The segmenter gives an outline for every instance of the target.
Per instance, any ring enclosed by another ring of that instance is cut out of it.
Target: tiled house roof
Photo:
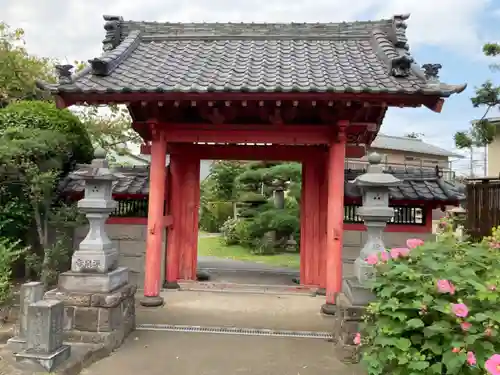
[[[371,143],[370,148],[375,149],[395,150],[399,151],[441,156],[463,158],[463,155],[458,154],[425,142],[420,139],[416,139],[407,137],[390,136],[379,133],[375,140]]]
[[[401,200],[446,201],[456,201],[465,199],[464,190],[464,186],[456,182],[446,181],[426,171],[419,172],[416,170],[412,172],[394,170],[393,174],[404,181],[400,186],[391,188],[390,194],[392,199]],[[121,176],[113,185],[113,194],[118,195],[147,195],[149,192],[149,168],[141,167],[118,168],[117,170]],[[359,175],[366,171],[361,170],[345,170],[345,177],[346,185],[344,194],[348,197],[356,198],[361,196],[359,189],[352,181]],[[68,177],[61,183],[60,190],[65,195],[84,193],[84,182],[80,180],[73,180]]]
[[[89,61],[89,67],[72,76],[70,65],[57,66],[60,80],[58,84],[37,83],[40,87],[53,93],[112,93],[145,92],[156,93],[179,92],[201,93],[206,92],[310,92],[420,94],[446,97],[464,90],[465,85],[448,85],[438,81],[439,64],[425,64],[422,68],[417,66],[410,54],[405,33],[407,15],[400,15],[387,20],[360,22],[301,24],[167,23],[124,21],[121,17],[105,16],[107,33],[104,42],[104,55]]]

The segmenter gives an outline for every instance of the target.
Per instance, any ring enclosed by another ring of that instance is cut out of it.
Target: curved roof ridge
[[[321,39],[357,39],[370,38],[370,32],[375,27],[390,27],[392,20],[385,20],[344,22],[314,23],[305,22],[301,23],[254,23],[212,22],[188,23],[156,22],[118,21],[121,29],[121,39],[132,30],[140,30],[146,38],[165,39],[171,38],[182,39],[187,37],[210,38],[260,38],[300,37],[300,39],[316,38]]]
[[[121,43],[114,48],[106,50],[98,57],[88,60],[89,65],[77,72],[72,73],[74,66],[69,64],[59,65],[55,66],[59,79],[60,84],[50,84],[37,80],[35,83],[37,87],[43,90],[47,90],[52,91],[63,85],[69,88],[79,79],[90,74],[98,76],[107,76],[124,60],[128,57],[133,50],[140,44],[141,38],[141,34],[139,30],[130,32],[127,36]]]

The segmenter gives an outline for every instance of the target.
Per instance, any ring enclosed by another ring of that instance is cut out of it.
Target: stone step
[[[305,295],[310,296],[315,294],[317,287],[312,286],[288,285],[269,285],[247,284],[228,283],[218,282],[206,282],[182,281],[179,283],[181,291],[200,291],[223,292],[246,293],[253,293],[278,294],[282,294]]]

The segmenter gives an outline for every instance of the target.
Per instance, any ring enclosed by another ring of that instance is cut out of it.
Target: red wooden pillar
[[[162,243],[164,228],[164,209],[166,182],[166,159],[167,143],[165,130],[160,128],[157,122],[150,123],[152,136],[151,150],[150,181],[147,230],[145,270],[144,293],[144,299],[140,300],[143,306],[159,306],[163,304],[163,299],[160,295],[162,252]]]
[[[179,278],[179,263],[180,259],[179,244],[181,240],[181,235],[180,230],[181,226],[180,221],[182,216],[180,200],[182,199],[182,162],[179,158],[183,156],[176,154],[171,154],[169,167],[170,173],[170,179],[171,185],[169,190],[170,192],[170,213],[172,216],[172,225],[169,229],[169,233],[168,242],[166,250],[166,271],[164,288],[173,289],[179,288],[178,280]]]
[[[331,307],[334,305],[336,295],[342,290],[342,257],[343,235],[344,203],[344,185],[345,181],[344,168],[346,145],[345,129],[348,124],[348,121],[339,121],[338,126],[338,133],[336,139],[329,145],[327,166],[328,188],[327,221],[326,252],[326,303],[321,310],[326,313],[335,313]]]
[[[327,204],[328,200],[328,177],[326,173],[327,153],[321,153],[321,155],[318,159],[319,169],[318,179],[319,191],[318,196],[319,208],[319,255],[318,259],[319,265],[318,274],[319,272],[318,285],[326,294],[326,255],[327,233],[327,216],[328,208]]]
[[[302,184],[301,211],[301,247],[300,251],[301,255],[300,261],[301,274],[300,279],[302,285],[319,285],[320,277],[321,236],[320,229],[320,208],[321,204],[319,195],[320,187],[320,181],[319,177],[323,171],[319,170],[320,165],[315,154],[314,156],[303,161]]]
[[[191,221],[190,232],[190,236],[192,244],[191,247],[192,251],[191,256],[192,263],[191,274],[192,279],[196,280],[198,256],[198,243],[199,221],[200,199],[200,166],[201,160],[198,158],[194,158],[192,162],[192,167],[191,171],[192,175],[192,179],[190,180],[192,184],[192,190],[193,198],[191,202],[190,208],[192,216]]]
[[[181,212],[182,217],[180,219],[181,226],[180,231],[183,240],[179,243],[180,259],[179,278],[185,280],[196,280],[197,253],[198,235],[198,222],[200,173],[200,162],[198,158],[192,157],[187,155],[182,158],[183,163],[182,198],[180,203],[182,207]]]
[[[169,242],[167,250],[167,271],[165,287],[171,289],[179,288],[178,280],[196,280],[198,232],[199,186],[200,163],[198,158],[187,155],[174,153],[170,155],[171,185],[171,209],[173,220],[173,224],[169,232]]]
[[[310,281],[310,245],[309,234],[310,234],[308,217],[309,213],[308,201],[309,197],[308,190],[308,183],[309,159],[305,159],[302,163],[301,201],[300,204],[300,283],[307,286]]]

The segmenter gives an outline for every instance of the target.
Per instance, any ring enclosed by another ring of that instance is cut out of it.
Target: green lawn
[[[295,269],[299,269],[300,257],[298,253],[288,253],[272,255],[255,255],[250,253],[249,249],[243,247],[238,245],[228,246],[222,243],[221,238],[217,237],[205,237],[199,238],[198,245],[198,255],[203,256],[212,256],[221,258],[255,262],[279,267],[289,267]]]

